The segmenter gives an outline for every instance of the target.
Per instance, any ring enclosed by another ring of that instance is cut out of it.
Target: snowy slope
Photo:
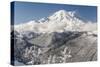
[[[15,25],[15,30],[19,31],[17,32],[33,31],[37,33],[46,33],[57,32],[72,31],[96,31],[97,29],[97,24],[92,22],[86,21],[88,22],[85,22],[76,16],[76,12],[74,11],[70,11],[60,10],[56,12],[50,16],[46,18],[40,18],[42,19],[38,20],[38,24],[34,19],[33,21],[29,21],[29,22],[17,25]]]

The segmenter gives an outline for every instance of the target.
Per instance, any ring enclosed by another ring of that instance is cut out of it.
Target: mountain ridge
[[[60,10],[54,13],[50,16],[46,18],[41,18],[41,19],[37,21],[33,20],[34,21],[29,21],[29,22],[17,25],[14,26],[15,30],[20,31],[18,32],[29,31],[33,31],[37,33],[46,33],[59,32],[68,31],[66,30],[71,31],[86,31],[84,30],[90,31],[98,29],[96,28],[97,24],[89,21],[87,22],[85,22],[79,18],[75,17],[76,15],[75,16],[76,12],[74,11],[70,11]],[[91,29],[87,28],[91,26],[93,29],[89,30]],[[86,28],[88,29],[85,29]]]

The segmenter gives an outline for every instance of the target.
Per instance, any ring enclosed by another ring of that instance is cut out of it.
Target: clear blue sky
[[[15,19],[14,20],[15,24],[18,24],[27,22],[31,20],[36,20],[40,19],[44,17],[46,17],[50,15],[59,10],[63,10],[61,9],[68,11],[73,11],[73,10],[77,12],[77,14],[81,16],[85,19],[95,22],[97,21],[97,7],[95,6],[87,6],[75,5],[61,4],[52,4],[46,3],[48,4],[44,3],[46,4],[40,3],[26,2],[14,2],[14,6],[15,12],[14,13]]]

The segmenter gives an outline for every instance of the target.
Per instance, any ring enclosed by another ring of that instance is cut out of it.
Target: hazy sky
[[[59,10],[74,11],[76,11],[77,14],[81,16],[85,19],[95,22],[97,21],[97,7],[95,6],[86,6],[74,5],[70,5],[66,4],[68,5],[64,4],[50,4],[46,3],[48,4],[44,3],[46,4],[40,3],[35,3],[31,2],[33,3],[29,2],[14,2],[14,6],[15,12],[14,13],[15,19],[14,20],[15,24],[18,24],[27,22],[31,20],[38,20],[44,17],[47,17],[55,12]]]

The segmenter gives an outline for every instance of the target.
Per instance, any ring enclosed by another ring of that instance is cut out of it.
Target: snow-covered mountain
[[[71,31],[96,31],[97,24],[89,21],[85,22],[81,19],[77,17],[77,13],[74,11],[70,11],[60,10],[54,13],[50,16],[46,18],[41,18],[41,19],[37,21],[33,20],[26,23],[21,24],[17,25],[15,25],[15,30],[20,31],[18,32],[22,32],[25,31],[23,32],[28,31],[33,31],[37,33],[45,33],[56,32]]]
[[[97,23],[94,23],[89,21],[85,21],[80,18],[79,17],[75,11],[70,11],[60,10],[47,17],[43,18],[42,18],[39,20],[33,20],[26,23],[21,24],[13,26],[15,27],[14,30],[11,31],[11,37],[12,43],[10,44],[14,45],[13,50],[14,48],[14,61],[13,59],[15,65],[19,65],[19,61],[21,65],[23,64],[27,65],[34,64],[48,64],[72,62],[92,61],[96,61],[97,59]],[[16,62],[17,60],[18,62]]]

